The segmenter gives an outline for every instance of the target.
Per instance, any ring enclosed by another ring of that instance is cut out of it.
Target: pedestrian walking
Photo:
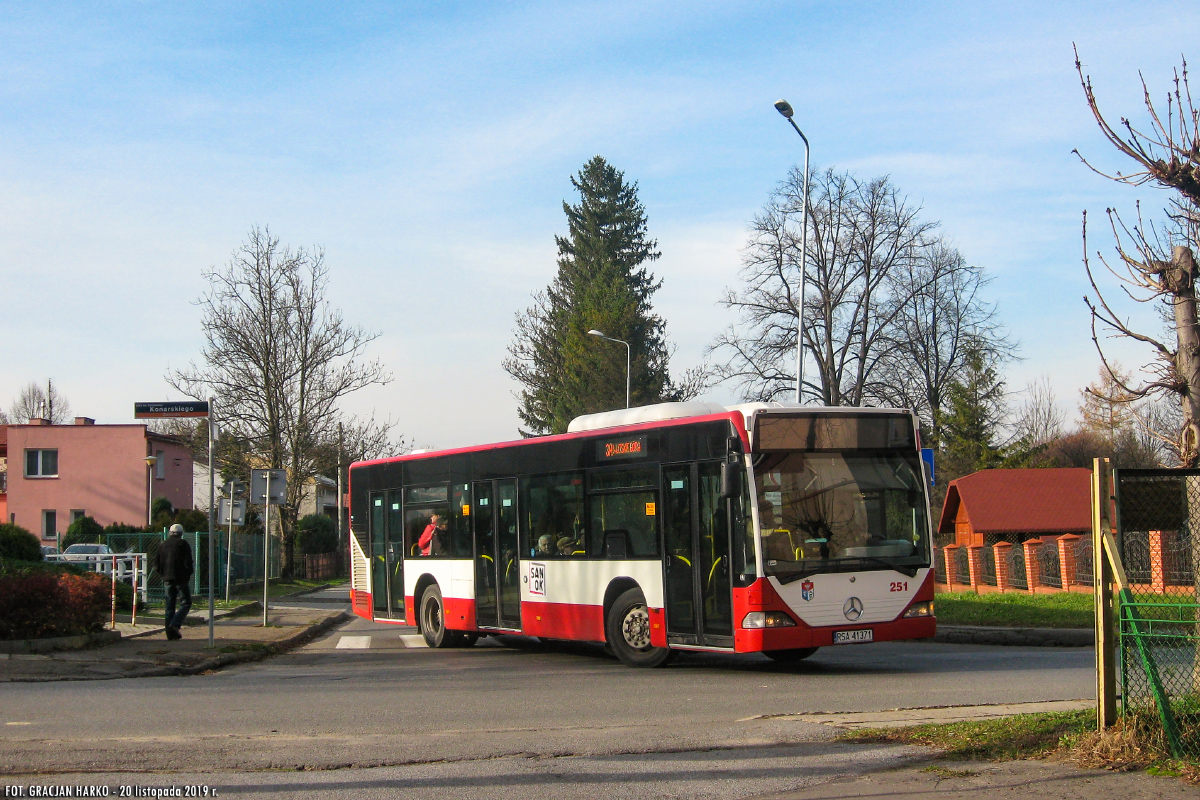
[[[187,616],[192,604],[189,583],[193,573],[193,559],[190,544],[182,538],[183,526],[175,523],[170,529],[168,538],[160,545],[156,557],[156,567],[165,584],[166,592],[165,629],[167,639],[174,640],[182,638],[180,628]]]

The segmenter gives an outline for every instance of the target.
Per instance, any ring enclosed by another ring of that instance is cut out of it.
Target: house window
[[[25,477],[58,477],[58,449],[28,449],[25,452],[26,464]]]
[[[42,532],[43,538],[50,539],[55,538],[57,534],[57,514],[56,510],[43,510],[42,515],[43,521]]]
[[[166,469],[166,463],[163,449],[156,451],[157,460],[155,466],[155,477],[158,479],[165,479]]]
[[[71,523],[73,523],[84,517],[86,513],[84,509],[72,509],[70,512]]]

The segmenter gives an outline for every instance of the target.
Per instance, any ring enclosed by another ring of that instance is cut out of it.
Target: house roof
[[[1089,530],[1091,526],[1090,470],[1085,468],[1053,468],[1049,469],[1000,469],[979,471],[950,482],[938,527],[940,533],[953,533],[960,506],[964,507],[974,533],[1063,533]]]

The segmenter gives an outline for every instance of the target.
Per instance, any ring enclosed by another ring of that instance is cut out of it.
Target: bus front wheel
[[[445,626],[444,603],[440,589],[435,583],[425,589],[421,600],[419,617],[421,633],[430,648],[442,648],[453,647],[457,641],[457,637],[454,632],[447,630]]]
[[[646,602],[640,589],[629,589],[620,595],[610,608],[606,623],[607,643],[619,660],[629,666],[642,667],[656,667],[666,665],[673,654],[668,648],[653,647],[650,642],[650,625]]]

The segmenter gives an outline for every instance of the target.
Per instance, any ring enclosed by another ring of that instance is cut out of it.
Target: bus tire
[[[437,584],[431,584],[425,590],[420,601],[419,619],[421,632],[429,648],[444,648],[453,647],[458,639],[454,632],[448,631],[445,626],[444,604],[441,591]]]
[[[611,606],[606,622],[606,633],[607,643],[619,660],[629,666],[638,667],[658,667],[667,664],[673,654],[670,649],[657,647],[650,644],[650,628],[646,602],[641,589],[633,588],[622,593]]]
[[[815,647],[804,648],[763,651],[763,654],[774,661],[782,663],[794,663],[805,659],[816,653],[819,648]]]

